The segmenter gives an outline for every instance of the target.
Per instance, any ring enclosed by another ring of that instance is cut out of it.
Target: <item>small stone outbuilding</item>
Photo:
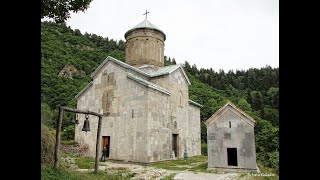
[[[211,169],[226,171],[234,170],[241,171],[257,172],[258,170],[256,162],[256,155],[255,142],[254,129],[256,122],[254,119],[230,102],[229,101],[226,105],[221,108],[206,121],[207,129],[208,153],[208,168]]]

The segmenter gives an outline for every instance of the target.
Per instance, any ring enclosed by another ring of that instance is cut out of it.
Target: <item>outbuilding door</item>
[[[237,157],[237,148],[227,148],[227,152],[228,166],[238,166]]]

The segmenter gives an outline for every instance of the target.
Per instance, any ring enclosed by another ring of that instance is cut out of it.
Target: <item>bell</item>
[[[84,132],[90,131],[90,124],[88,119],[88,115],[86,115],[86,118],[84,122],[84,127],[83,125],[82,131],[86,131]]]
[[[71,123],[75,123],[75,121],[73,117],[71,117],[70,121]]]

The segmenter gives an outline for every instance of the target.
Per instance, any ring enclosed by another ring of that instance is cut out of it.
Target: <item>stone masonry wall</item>
[[[208,140],[208,167],[211,168],[217,167],[230,168],[235,168],[256,169],[256,159],[254,133],[254,127],[242,119],[243,117],[233,111],[229,107],[222,112],[218,120],[210,125],[207,130]],[[227,148],[237,148],[237,152],[238,166],[228,166]],[[229,122],[232,124],[230,129]]]
[[[147,89],[143,86],[127,78],[125,70],[114,63],[108,63],[97,76],[93,82],[93,87],[79,99],[77,105],[79,109],[88,109],[95,112],[103,112],[110,111],[110,117],[103,117],[101,136],[110,136],[110,152],[109,157],[113,159],[139,161],[145,161],[146,159],[145,155],[147,151],[146,125],[147,111]],[[76,139],[79,143],[89,145],[88,156],[95,156],[95,148],[97,128],[97,118],[91,117],[90,115],[90,123],[91,131],[86,133],[80,131],[83,125],[84,116],[80,116],[80,123],[76,129]],[[109,84],[108,81],[108,74],[109,76]]]

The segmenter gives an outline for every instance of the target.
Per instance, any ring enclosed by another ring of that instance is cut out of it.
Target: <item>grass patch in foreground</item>
[[[190,169],[190,171],[199,172],[203,172],[207,173],[210,171],[207,170],[208,166],[208,164],[206,161],[205,163],[199,164],[199,165],[194,167]]]
[[[112,180],[126,180],[131,178],[129,177],[122,177],[121,174],[114,174],[112,175],[105,172],[99,172],[96,174],[92,172],[80,172],[69,170],[63,168],[55,169],[53,167],[47,166],[42,166],[41,169],[41,180],[107,180],[105,179]]]
[[[201,156],[197,156],[189,157],[186,161],[183,159],[174,160],[157,162],[150,163],[149,165],[155,167],[170,170],[178,170],[195,169],[203,169],[204,164],[207,164],[207,156],[199,155]],[[196,166],[196,167],[190,167],[195,163],[201,163],[201,164]],[[200,167],[198,167],[198,166],[203,165]]]
[[[174,174],[171,174],[161,179],[162,180],[173,180],[173,179],[176,174],[177,173],[172,173]]]
[[[77,159],[76,159],[75,163],[77,164],[80,169],[93,169],[95,164],[95,159],[90,157],[81,157]]]
[[[276,170],[268,167],[263,166],[262,163],[258,162],[257,163],[257,164],[260,170],[260,173],[255,174],[247,173],[241,173],[237,178],[237,180],[279,180],[279,177],[277,173],[276,175]]]

